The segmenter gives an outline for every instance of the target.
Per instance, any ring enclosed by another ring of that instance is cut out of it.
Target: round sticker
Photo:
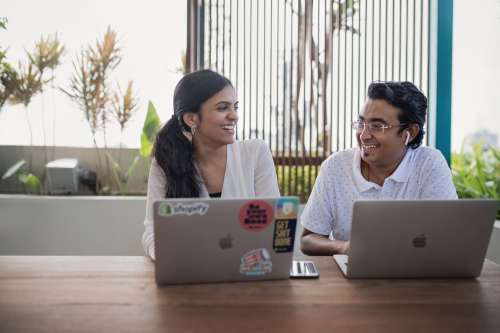
[[[263,229],[272,222],[273,211],[272,207],[268,203],[264,201],[259,200],[255,200],[247,203],[240,208],[239,220],[241,225],[247,230],[258,231]]]

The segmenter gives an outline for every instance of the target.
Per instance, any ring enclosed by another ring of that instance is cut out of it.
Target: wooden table
[[[148,259],[141,257],[33,257],[11,256],[0,258],[0,332],[201,332],[205,331],[234,332],[336,332],[346,331],[373,332],[500,332],[500,266],[486,261],[481,278],[473,280],[345,280],[330,257],[314,258],[322,276],[316,280],[290,280],[244,283],[228,283],[157,287],[154,281],[154,266]]]

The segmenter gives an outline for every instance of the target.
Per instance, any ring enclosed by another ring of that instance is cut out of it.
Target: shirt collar
[[[409,178],[410,164],[411,157],[413,153],[413,149],[412,148],[408,148],[402,160],[395,171],[387,178],[391,179],[397,182],[401,182],[402,183],[407,182],[408,178]]]
[[[380,186],[372,182],[367,181],[363,176],[361,172],[361,159],[359,146],[354,149],[353,167],[354,175],[354,180],[355,184],[360,192],[365,192],[373,188],[378,189],[376,188],[380,188]]]
[[[360,151],[359,147],[355,147],[353,162],[354,177],[354,181],[360,192],[365,192],[373,188],[378,189],[382,188],[379,185],[369,181],[364,178],[361,172],[361,160]],[[413,153],[413,149],[410,148],[406,151],[405,155],[395,171],[387,178],[395,181],[403,183],[408,181],[409,175],[409,171],[411,156]]]

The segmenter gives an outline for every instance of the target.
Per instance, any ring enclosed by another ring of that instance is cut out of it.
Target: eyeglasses
[[[388,129],[395,127],[400,127],[405,125],[407,125],[403,123],[396,125],[392,125],[388,124],[378,121],[371,122],[359,121],[354,121],[352,124],[352,129],[356,131],[357,132],[361,132],[366,128],[372,133],[383,133]]]

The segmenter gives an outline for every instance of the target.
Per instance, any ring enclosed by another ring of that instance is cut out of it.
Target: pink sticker
[[[241,225],[247,230],[254,231],[259,231],[263,229],[271,223],[273,215],[273,209],[271,205],[264,201],[260,200],[255,200],[247,203],[240,208],[239,220]]]

